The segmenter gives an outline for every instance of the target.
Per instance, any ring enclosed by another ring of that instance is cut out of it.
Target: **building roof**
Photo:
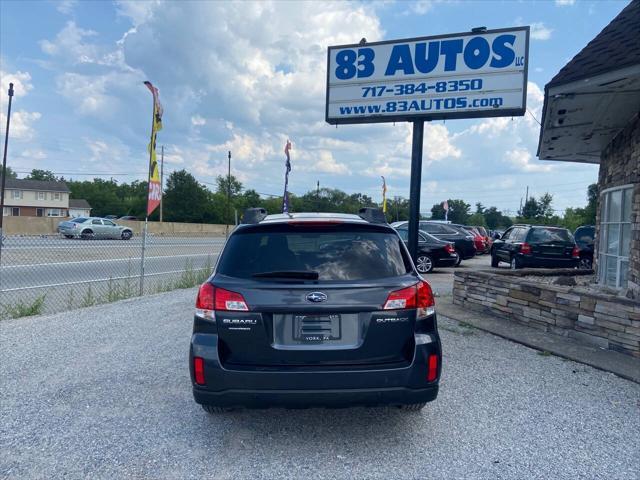
[[[537,155],[544,160],[568,161],[599,164],[602,152],[622,129],[632,121],[640,110],[640,19],[640,0],[632,0],[621,12],[546,85],[540,135]]]
[[[549,87],[575,81],[585,77],[589,77],[616,70],[632,65],[640,63],[640,0],[632,0],[614,19],[566,65],[559,71],[547,85]]]
[[[65,182],[45,181],[25,179],[19,179],[7,178],[4,186],[8,189],[15,189],[28,190],[41,191],[68,192],[70,191]]]
[[[69,208],[91,209],[92,208],[86,199],[69,199]]]

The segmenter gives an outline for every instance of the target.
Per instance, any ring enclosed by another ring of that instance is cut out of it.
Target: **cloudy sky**
[[[545,83],[625,7],[627,1],[444,1],[309,2],[105,1],[4,1],[0,2],[0,72],[2,87],[0,123],[4,137],[7,83],[14,82],[15,90],[8,164],[19,173],[40,167],[76,179],[112,176],[121,181],[145,179],[152,96],[141,82],[148,79],[158,86],[165,109],[164,128],[157,140],[165,146],[165,171],[186,168],[205,184],[226,171],[226,151],[233,151],[232,171],[248,187],[267,194],[279,194],[283,186],[283,148],[287,137],[293,142],[290,190],[300,195],[317,184],[380,197],[380,175],[386,175],[390,195],[408,196],[411,137],[408,123],[330,127],[324,120],[327,45],[356,43],[363,37],[370,41],[467,31],[480,25],[492,28],[531,25],[528,108],[526,117],[434,122],[426,125],[421,211],[446,198],[461,198],[515,213],[528,184],[530,194],[554,193],[556,210],[586,204],[586,186],[597,179],[597,166],[539,161],[535,156]]]

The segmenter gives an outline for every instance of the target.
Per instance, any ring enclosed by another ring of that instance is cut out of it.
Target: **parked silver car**
[[[58,226],[58,232],[68,238],[74,238],[79,237],[85,239],[92,239],[96,238],[105,239],[117,239],[128,240],[132,238],[134,232],[128,227],[119,225],[108,219],[93,217],[79,217],[66,221],[60,222]]]

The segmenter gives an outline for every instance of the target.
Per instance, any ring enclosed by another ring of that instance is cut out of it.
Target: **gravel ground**
[[[440,322],[444,351],[444,367],[440,397],[421,412],[409,413],[394,409],[296,410],[239,411],[209,417],[192,401],[187,363],[194,290],[182,290],[57,315],[0,321],[0,478],[230,478],[479,478],[636,479],[640,468],[640,386],[609,374],[538,352],[441,318]]]

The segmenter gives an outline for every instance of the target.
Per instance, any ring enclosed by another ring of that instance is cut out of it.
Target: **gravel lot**
[[[240,411],[209,417],[192,401],[187,362],[194,290],[183,290],[60,314],[0,322],[0,478],[8,478],[250,478],[549,478],[636,479],[640,468],[640,386],[609,374],[538,352],[441,318],[440,322],[444,351],[444,368],[440,397],[420,413],[407,413],[395,409],[297,410]]]

